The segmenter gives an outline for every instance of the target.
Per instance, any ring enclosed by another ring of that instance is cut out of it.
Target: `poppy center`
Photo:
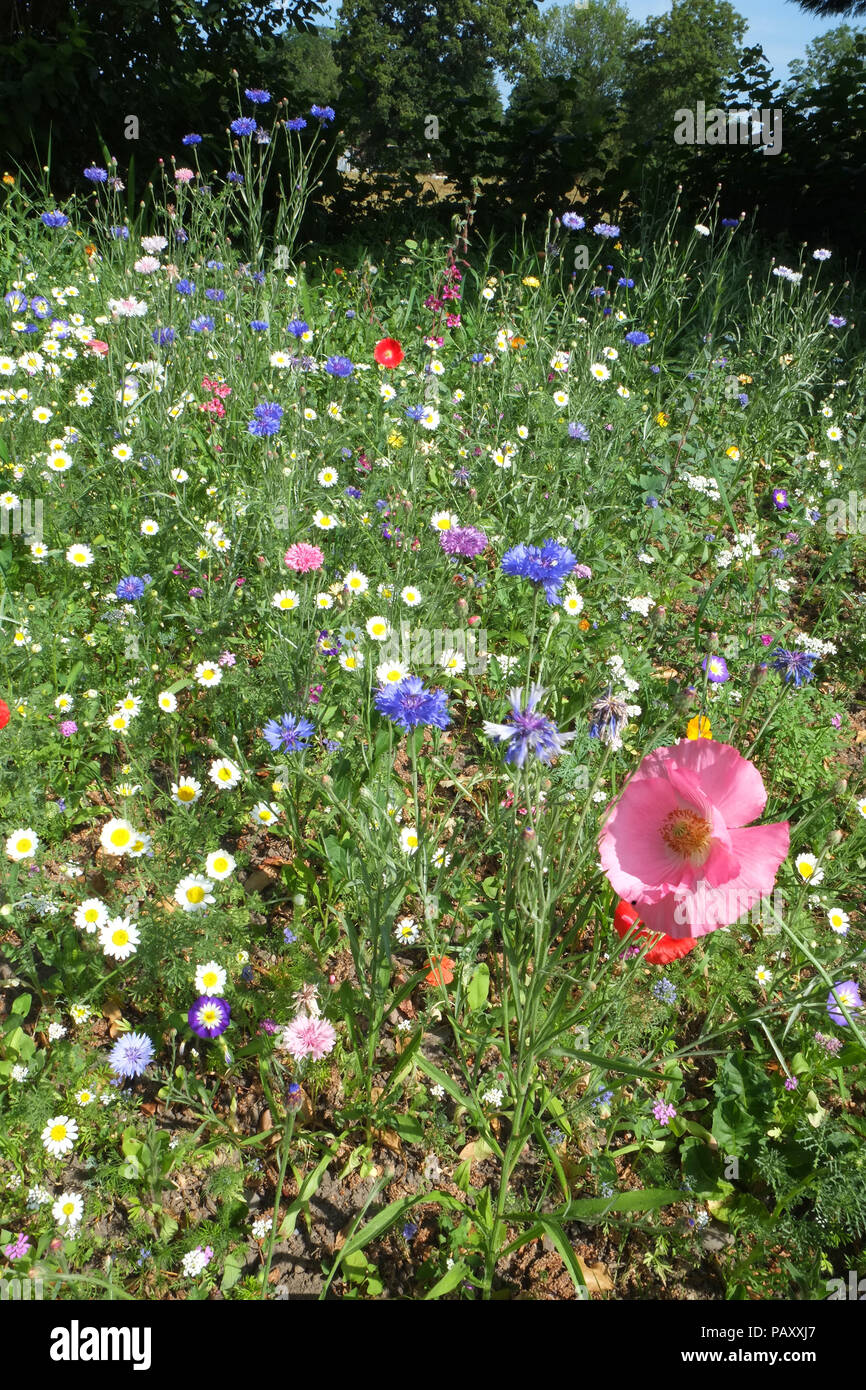
[[[661,835],[667,846],[683,857],[701,862],[709,851],[711,836],[711,826],[706,819],[690,808],[678,808],[667,816],[661,827]]]

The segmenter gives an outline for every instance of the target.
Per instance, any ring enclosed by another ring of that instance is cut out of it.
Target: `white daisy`
[[[183,878],[178,884],[174,893],[175,900],[187,911],[191,912],[205,910],[207,906],[214,903],[215,899],[211,891],[213,884],[209,879],[201,875],[190,875]]]
[[[222,789],[230,789],[237,785],[241,778],[241,771],[234,763],[227,759],[218,759],[211,763],[208,774],[211,781],[218,787]]]
[[[208,877],[216,881],[221,881],[230,877],[236,865],[234,857],[227,851],[220,849],[209,854],[206,860],[205,871]]]
[[[109,914],[107,905],[101,900],[97,898],[92,898],[83,901],[76,910],[73,919],[76,926],[90,934],[94,933],[107,922]]]
[[[200,994],[210,996],[220,996],[224,989],[226,981],[226,971],[217,962],[211,961],[205,964],[197,966],[194,979],[194,985]]]
[[[190,777],[181,777],[177,782],[172,784],[172,797],[178,804],[185,805],[192,804],[200,798],[202,790],[201,784],[195,779]]]
[[[39,838],[31,828],[15,830],[6,840],[5,847],[7,856],[14,861],[21,861],[34,856],[39,844]]]
[[[56,1158],[60,1158],[72,1151],[79,1132],[77,1122],[65,1115],[60,1115],[49,1120],[42,1132],[42,1143],[47,1152]]]
[[[112,818],[104,826],[100,835],[100,842],[104,851],[110,855],[119,856],[128,852],[137,837],[138,833],[128,820],[121,818]]]
[[[223,670],[216,662],[201,662],[196,666],[194,674],[196,680],[201,687],[206,688],[218,685],[223,677]]]

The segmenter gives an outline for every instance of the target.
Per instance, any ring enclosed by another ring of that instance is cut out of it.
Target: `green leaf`
[[[454,1290],[469,1273],[468,1267],[463,1262],[456,1262],[434,1285],[425,1296],[425,1301],[437,1299],[443,1295]]]
[[[242,1275],[245,1263],[243,1253],[239,1251],[231,1251],[226,1258],[223,1275],[220,1285],[221,1292],[226,1292],[238,1282]]]
[[[621,1194],[611,1199],[598,1198],[582,1199],[569,1203],[561,1214],[562,1220],[589,1220],[612,1213],[649,1211],[683,1201],[683,1192],[666,1189],[646,1189]]]
[[[471,978],[467,992],[467,998],[470,1010],[476,1011],[484,1007],[488,999],[490,983],[490,975],[488,966],[483,963],[478,965]]]
[[[10,1010],[11,1015],[16,1016],[26,1017],[29,1012],[31,1006],[32,996],[28,994],[22,994],[15,999]]]

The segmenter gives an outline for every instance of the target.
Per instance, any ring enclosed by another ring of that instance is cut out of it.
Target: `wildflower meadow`
[[[243,80],[219,156],[190,131],[140,201],[127,200],[124,169],[97,149],[69,198],[7,172],[0,202],[0,1280],[38,1284],[44,1300],[821,1301],[866,1272],[866,955],[864,951],[866,543],[862,291],[827,246],[803,244],[781,264],[718,190],[695,223],[671,193],[662,219],[567,201],[508,239],[476,233],[469,210],[445,237],[396,236],[333,251],[303,237],[304,214],[331,155],[332,106],[298,110]]]

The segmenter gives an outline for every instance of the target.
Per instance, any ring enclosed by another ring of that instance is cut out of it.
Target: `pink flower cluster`
[[[325,556],[321,549],[317,546],[301,542],[293,544],[284,555],[284,562],[287,567],[298,573],[304,573],[317,570],[323,565]]]
[[[283,1031],[281,1044],[297,1061],[308,1056],[318,1060],[330,1053],[334,1048],[336,1040],[336,1032],[332,1024],[326,1019],[307,1016],[305,1013],[301,1013],[289,1023]]]

